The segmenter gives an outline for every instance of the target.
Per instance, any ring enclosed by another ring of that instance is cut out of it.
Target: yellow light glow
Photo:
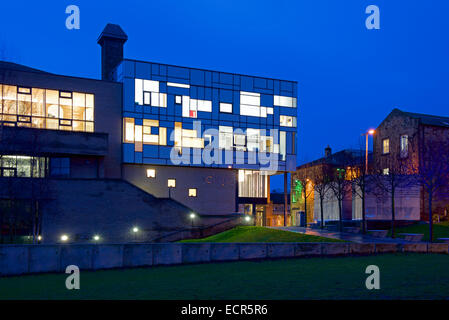
[[[374,129],[370,129],[368,132],[368,134],[372,135],[376,132],[375,131]]]
[[[155,169],[147,169],[147,177],[150,178],[155,178]]]
[[[65,235],[62,235],[60,239],[62,240],[60,241],[64,241],[64,242],[68,240],[70,238],[68,236],[64,234]]]
[[[131,230],[135,233],[136,233],[140,230],[136,227],[135,227]]]
[[[100,240],[100,236],[98,235],[94,235],[93,239],[96,241],[99,241]]]
[[[197,216],[193,213],[191,213],[190,216],[191,219],[193,219]]]
[[[175,188],[176,186],[176,179],[168,179],[167,182],[167,186],[170,188]]]

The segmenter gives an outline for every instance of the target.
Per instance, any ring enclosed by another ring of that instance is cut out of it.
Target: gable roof
[[[390,114],[397,114],[409,117],[415,119],[419,120],[421,124],[428,125],[432,126],[447,127],[449,128],[449,117],[439,116],[426,114],[407,112],[395,108]]]
[[[332,154],[327,157],[323,157],[318,159],[301,165],[297,167],[297,169],[311,167],[322,164],[337,165],[345,165],[352,161],[357,160],[361,160],[359,159],[366,156],[363,150],[349,149],[345,149],[338,152]],[[371,157],[372,153],[369,151],[369,158]]]

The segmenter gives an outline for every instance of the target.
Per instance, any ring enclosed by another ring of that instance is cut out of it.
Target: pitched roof
[[[353,161],[361,158],[365,156],[364,152],[363,150],[349,149],[345,149],[338,152],[332,154],[327,157],[323,157],[318,159],[301,165],[297,167],[297,169],[302,168],[310,167],[322,164],[341,165],[346,165],[349,161]],[[369,154],[369,159],[371,156],[371,151]]]
[[[32,68],[19,64],[11,62],[5,61],[0,61],[0,69],[16,71],[31,72],[35,72],[47,74],[51,74],[50,73],[37,69]]]
[[[391,112],[400,113],[411,118],[418,119],[422,124],[427,125],[445,127],[449,127],[449,117],[439,116],[432,115],[408,112],[403,111],[396,108]]]

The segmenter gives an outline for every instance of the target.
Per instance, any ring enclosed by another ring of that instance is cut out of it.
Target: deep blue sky
[[[309,161],[322,156],[324,147],[329,144],[335,151],[350,147],[359,148],[360,133],[371,127],[376,127],[394,107],[409,111],[449,116],[449,49],[447,15],[449,11],[449,1],[378,0],[364,1],[360,0],[268,1],[221,0],[185,1],[164,0],[152,1],[3,1],[0,13],[0,56],[12,61],[55,73],[100,78],[100,48],[95,41],[107,22],[120,24],[129,37],[125,50],[125,57],[136,59],[299,81],[298,163]],[[67,30],[65,26],[65,7],[71,4],[79,5],[81,13],[81,30]],[[365,7],[371,4],[379,5],[381,15],[381,30],[367,30],[365,26]]]

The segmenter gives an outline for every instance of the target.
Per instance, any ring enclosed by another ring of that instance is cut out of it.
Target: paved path
[[[336,239],[345,240],[357,243],[408,243],[410,242],[403,239],[395,238],[378,238],[367,235],[347,233],[343,232],[339,232],[317,229],[308,228],[300,227],[268,227],[270,228],[299,233],[310,235],[319,236]]]

